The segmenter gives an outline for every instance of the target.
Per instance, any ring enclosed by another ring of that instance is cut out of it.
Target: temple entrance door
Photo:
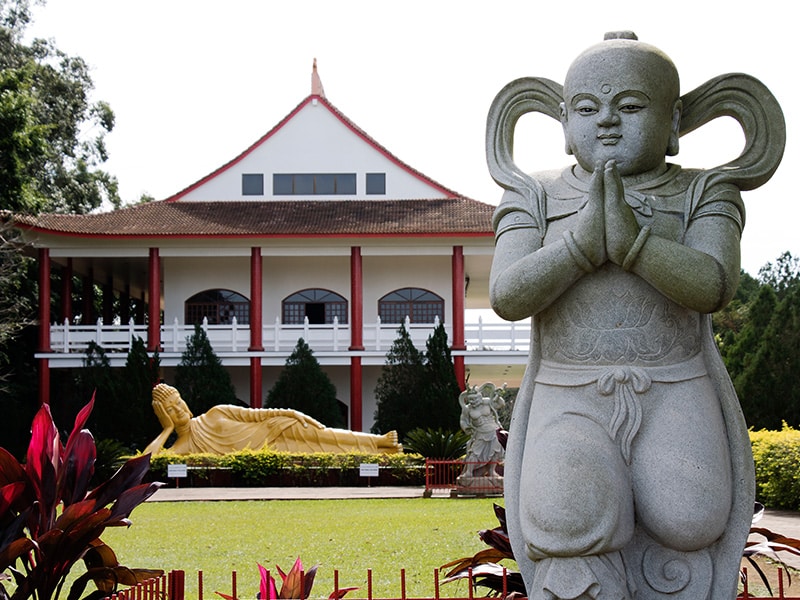
[[[306,316],[308,319],[309,324],[316,325],[325,324],[325,303],[306,303]]]

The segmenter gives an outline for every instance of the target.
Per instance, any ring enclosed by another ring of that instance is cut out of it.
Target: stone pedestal
[[[478,495],[482,496],[497,495],[502,495],[504,489],[502,476],[495,475],[487,476],[473,476],[461,475],[456,480],[457,486],[454,491],[454,495]]]

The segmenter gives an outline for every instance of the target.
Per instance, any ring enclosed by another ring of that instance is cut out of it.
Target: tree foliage
[[[425,383],[423,387],[423,404],[421,408],[425,421],[430,427],[458,429],[461,409],[458,400],[461,390],[455,375],[454,367],[446,332],[443,325],[439,324],[428,339],[426,343],[425,366]]]
[[[409,432],[417,428],[431,429],[457,430],[460,412],[458,397],[460,390],[456,380],[451,356],[444,327],[440,323],[427,341],[425,353],[419,352],[403,324],[398,331],[398,335],[388,353],[384,367],[375,391],[377,405],[373,433],[385,433],[395,429],[402,440]]]
[[[157,351],[152,357],[147,353],[143,339],[136,336],[132,341],[131,349],[128,354],[124,368],[112,368],[107,355],[101,347],[91,343],[86,355],[83,368],[77,372],[77,384],[74,390],[62,389],[53,409],[65,418],[79,407],[81,398],[85,398],[87,394],[96,396],[96,404],[90,420],[90,425],[98,439],[119,441],[131,450],[143,449],[161,429],[152,409],[152,389],[159,379],[160,360]]]
[[[21,40],[31,18],[26,0],[1,0],[0,5],[0,208],[17,212],[58,212],[85,213],[97,208],[105,201],[116,207],[120,204],[116,179],[100,167],[107,159],[105,136],[114,128],[114,113],[106,102],[90,100],[93,85],[88,66],[82,58],[70,56],[57,48],[53,40],[36,39],[27,45]]]
[[[401,325],[397,335],[386,357],[386,361],[376,386],[375,395],[377,406],[372,432],[381,434],[395,429],[402,440],[407,433],[418,427],[425,427],[425,424],[418,424],[418,417],[413,413],[423,393],[424,371],[424,356],[415,346],[405,326]]]
[[[269,408],[290,408],[306,414],[327,426],[341,428],[346,426],[336,395],[336,388],[321,368],[312,351],[303,338],[299,338],[295,347],[277,381],[267,394],[265,406]]]
[[[754,428],[780,429],[783,422],[796,426],[800,423],[800,387],[796,383],[800,365],[800,262],[787,251],[773,263],[769,263],[761,269],[755,285],[752,278],[744,278],[726,318],[715,317],[715,328],[723,359],[734,383],[748,425]]]
[[[187,338],[187,346],[176,369],[175,378],[175,386],[180,392],[193,414],[198,415],[204,413],[214,405],[223,404],[241,404],[237,399],[230,375],[214,352],[205,330],[200,325],[196,323],[193,335]]]

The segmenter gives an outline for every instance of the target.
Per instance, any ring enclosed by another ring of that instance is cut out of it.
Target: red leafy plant
[[[82,558],[88,571],[73,581],[67,600],[77,600],[84,593],[88,580],[93,580],[98,589],[86,598],[103,598],[113,593],[119,584],[130,585],[163,574],[160,570],[132,569],[120,565],[114,551],[99,539],[106,527],[130,526],[130,512],[155,492],[161,483],[141,483],[149,468],[150,455],[143,455],[129,460],[108,480],[90,491],[89,486],[94,470],[96,447],[91,433],[84,427],[94,405],[94,397],[77,415],[66,445],[62,443],[48,405],[42,405],[34,417],[25,463],[21,463],[4,448],[0,448],[0,577],[6,580],[13,578],[16,587],[10,595],[0,582],[0,600],[51,600],[59,597],[70,569]]]
[[[521,574],[517,570],[512,570],[500,563],[504,560],[515,561],[509,538],[506,523],[505,509],[494,503],[494,511],[500,525],[493,529],[480,531],[479,536],[489,547],[478,552],[472,556],[455,560],[441,566],[441,570],[447,570],[443,583],[464,579],[471,579],[472,586],[489,588],[494,595],[501,595],[505,592],[505,598],[525,597],[526,593]]]
[[[318,567],[318,564],[312,567],[305,573],[299,556],[287,574],[276,564],[276,568],[282,581],[280,590],[277,589],[276,582],[268,569],[258,564],[260,579],[260,588],[257,596],[258,600],[281,600],[285,599],[306,600],[311,592]],[[348,592],[359,588],[353,587],[348,587],[334,590],[329,596],[327,600],[338,600],[343,598]],[[215,593],[226,600],[238,600],[235,596],[224,594],[220,592]]]
[[[756,501],[750,534],[755,534],[764,539],[748,539],[744,549],[743,556],[757,572],[768,593],[773,594],[767,575],[753,558],[757,556],[766,556],[778,567],[782,568],[787,575],[789,585],[791,585],[791,573],[787,565],[777,553],[782,551],[800,557],[800,540],[788,537],[765,528],[755,526],[764,515],[765,507],[760,503]],[[743,582],[746,577],[745,573],[741,570],[740,577]]]

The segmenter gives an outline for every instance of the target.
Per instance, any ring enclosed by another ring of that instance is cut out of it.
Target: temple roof
[[[313,237],[408,236],[491,236],[493,206],[467,198],[433,180],[399,159],[362,130],[326,99],[315,61],[312,70],[312,93],[273,128],[238,156],[165,200],[143,203],[108,212],[79,215],[70,214],[2,215],[4,221],[12,221],[21,228],[59,236],[127,238],[148,237]],[[430,195],[423,198],[406,196],[387,198],[362,197],[339,199],[294,196],[290,199],[272,198],[242,200],[222,194],[216,189],[201,200],[191,197],[195,190],[222,176],[258,150],[308,105],[324,107],[363,143],[415,180],[423,183]]]
[[[170,236],[193,237],[247,237],[254,236],[291,237],[492,235],[491,218],[495,207],[471,199],[461,198],[414,200],[327,200],[188,202],[155,201],[104,213],[80,215],[44,214],[38,216],[18,215],[13,218],[17,226],[57,235],[117,237],[155,237]]]

